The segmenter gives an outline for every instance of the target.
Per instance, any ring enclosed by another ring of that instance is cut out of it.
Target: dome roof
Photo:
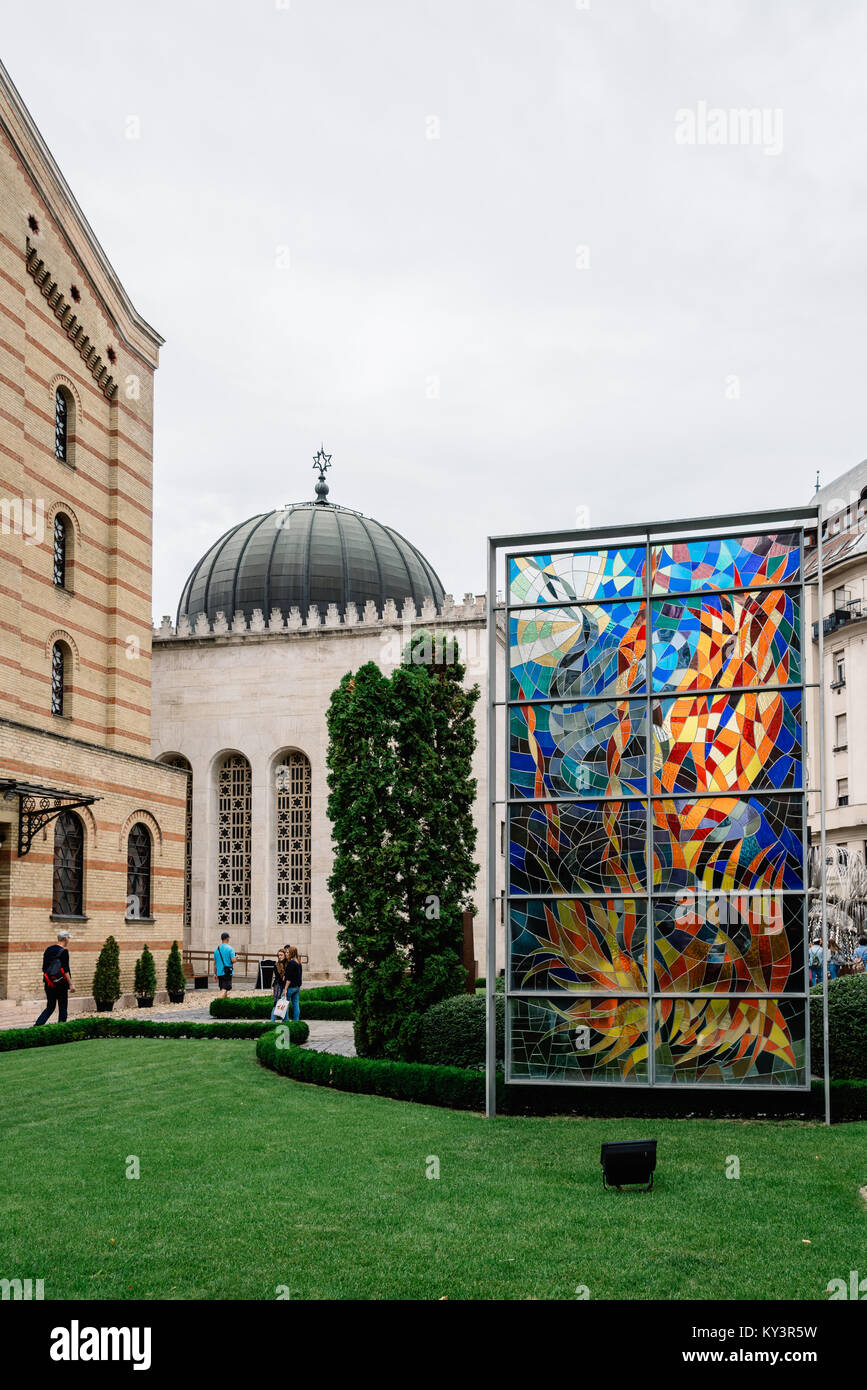
[[[199,613],[205,613],[211,624],[220,610],[230,623],[238,610],[250,621],[255,609],[260,609],[267,623],[272,607],[280,608],[285,619],[294,605],[306,620],[309,606],[316,604],[323,620],[332,602],[344,617],[347,602],[355,602],[360,616],[368,600],[373,601],[381,618],[385,601],[392,599],[400,610],[406,596],[413,599],[418,610],[427,598],[442,606],[444,588],[434,569],[413,545],[390,527],[326,500],[327,484],[317,486],[318,499],[251,517],[227,531],[195,565],[184,587],[178,610],[178,621],[185,615],[193,626]]]

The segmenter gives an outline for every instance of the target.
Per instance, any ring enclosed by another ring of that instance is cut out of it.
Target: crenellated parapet
[[[298,607],[292,607],[286,615],[275,605],[266,617],[261,609],[254,609],[249,623],[240,609],[232,615],[231,621],[223,611],[218,611],[212,623],[203,611],[196,615],[193,623],[183,614],[176,627],[168,615],[153,632],[154,642],[198,640],[205,637],[230,639],[241,637],[262,639],[279,635],[336,632],[370,629],[395,629],[412,625],[444,623],[450,624],[461,623],[484,624],[486,615],[486,596],[466,593],[462,601],[456,602],[452,595],[446,594],[439,609],[433,599],[428,598],[419,606],[408,596],[400,607],[392,600],[387,600],[380,615],[374,602],[369,599],[361,613],[354,602],[348,602],[342,615],[337,604],[329,604],[325,613],[320,613],[318,606],[312,603],[304,621]]]

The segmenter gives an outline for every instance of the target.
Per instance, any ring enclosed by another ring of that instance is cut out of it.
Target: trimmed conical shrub
[[[186,986],[181,955],[177,941],[174,941],[167,959],[165,982],[166,990],[171,994],[184,993]]]
[[[153,998],[156,992],[157,982],[156,967],[154,957],[145,943],[141,956],[136,960],[134,976],[134,992],[138,998]]]
[[[92,991],[98,1009],[108,1009],[121,997],[119,947],[114,936],[109,936],[103,946],[99,954],[93,978]]]

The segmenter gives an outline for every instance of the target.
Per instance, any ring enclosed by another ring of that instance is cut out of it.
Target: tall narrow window
[[[67,393],[59,386],[55,393],[55,456],[58,460],[67,462],[69,450],[69,403]]]
[[[189,941],[189,930],[191,925],[192,829],[192,770],[189,761],[181,755],[168,755],[159,760],[167,765],[183,769],[188,772],[186,792],[185,844],[184,867],[184,914],[183,919],[185,932]]]
[[[81,820],[71,811],[63,811],[55,821],[53,867],[53,914],[57,916],[83,916],[83,852],[84,838]]]
[[[67,522],[61,513],[57,513],[54,518],[53,585],[62,588],[66,588],[67,558]]]
[[[250,926],[251,918],[251,772],[249,761],[241,755],[231,755],[224,760],[219,772],[218,789],[217,917],[219,926]]]
[[[837,780],[837,807],[844,807],[849,805],[849,795],[848,778],[841,778]]]
[[[151,918],[151,837],[148,828],[140,821],[133,825],[128,838],[126,918],[130,919]]]
[[[65,677],[66,660],[64,646],[61,642],[56,642],[52,649],[51,690],[51,714],[60,716],[64,715]]]
[[[835,716],[835,751],[841,751],[847,748],[848,743],[847,728],[847,715],[844,713]]]
[[[311,924],[311,770],[309,760],[302,753],[294,752],[285,756],[276,768],[277,873],[276,914],[278,924],[296,926]]]

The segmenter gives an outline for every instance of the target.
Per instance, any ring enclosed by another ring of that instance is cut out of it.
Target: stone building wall
[[[248,628],[241,614],[230,623],[219,614],[212,631],[202,614],[194,634],[184,619],[176,632],[168,618],[154,635],[153,753],[155,757],[183,756],[192,766],[192,945],[197,949],[212,948],[219,936],[217,904],[218,771],[226,754],[240,753],[250,762],[252,787],[251,921],[247,930],[230,929],[233,944],[270,951],[290,940],[309,956],[308,970],[324,977],[338,976],[336,927],[327,886],[332,862],[331,826],[327,815],[326,712],[332,692],[344,674],[371,660],[392,670],[411,632],[421,626],[454,633],[467,666],[466,685],[478,683],[482,692],[476,710],[478,742],[473,770],[479,784],[475,816],[478,834],[475,944],[481,969],[484,958],[487,644],[484,599],[468,595],[461,605],[447,598],[438,616],[432,604],[423,617],[408,603],[401,612],[387,603],[384,619],[350,610],[349,621],[342,624],[335,613],[313,616],[303,625],[297,613],[256,614]],[[275,768],[282,754],[296,750],[304,754],[311,765],[312,921],[308,927],[288,928],[278,922],[276,908],[276,809]]]

